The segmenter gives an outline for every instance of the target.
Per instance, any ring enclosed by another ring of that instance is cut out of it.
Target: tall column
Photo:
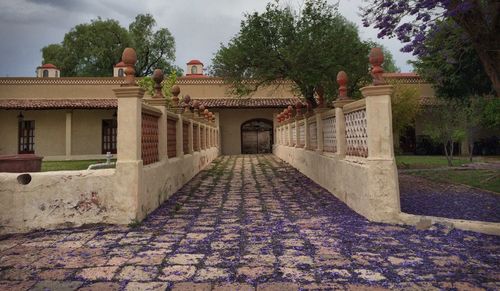
[[[343,109],[343,106],[348,103],[353,101],[342,101],[337,101],[333,102],[335,109],[335,115],[336,145],[336,152],[337,156],[341,159],[345,158],[347,146],[346,134],[345,117]]]
[[[164,95],[163,95],[161,82],[163,81],[164,77],[163,71],[160,69],[155,69],[153,73],[153,79],[155,83],[154,87],[155,89],[155,95],[150,98],[144,99],[145,103],[154,107],[160,110],[162,114],[158,119],[158,147],[159,159],[160,161],[169,159],[168,158],[167,133],[167,112],[166,105],[167,107],[167,102]]]
[[[66,160],[70,160],[71,158],[72,152],[72,111],[67,111],[66,114],[65,131],[66,129],[65,136],[65,155]]]
[[[383,85],[379,86],[369,86],[360,89],[366,101],[367,134],[368,138],[367,142],[368,146],[368,159],[379,159],[388,160],[394,158],[393,136],[392,125],[391,95],[393,91],[392,85]]]
[[[188,128],[188,146],[189,152],[191,155],[194,151],[194,137],[193,122],[194,121],[190,120]]]
[[[323,127],[323,123],[322,114],[325,110],[324,108],[317,108],[315,111],[316,122],[317,130],[317,147],[316,151],[321,154],[323,153],[324,145]]]
[[[309,126],[308,117],[307,115],[304,119],[304,148],[306,149],[310,149],[310,145],[309,147],[310,141]]]
[[[176,147],[177,157],[182,157],[184,156],[183,147],[183,118],[182,114],[178,114],[178,118],[176,126],[177,126],[176,131]]]

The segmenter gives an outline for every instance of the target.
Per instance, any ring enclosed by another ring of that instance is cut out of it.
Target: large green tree
[[[175,39],[167,28],[161,28],[155,31],[152,29],[156,26],[156,22],[152,15],[148,14],[144,15],[140,13],[129,26],[129,33],[137,53],[138,59],[136,70],[140,76],[146,76],[152,74],[155,68],[160,68],[165,71],[170,72],[174,70],[172,63],[175,59]],[[176,72],[180,70],[179,68],[175,68]]]
[[[226,45],[222,45],[213,60],[212,74],[223,77],[232,83],[235,92],[241,95],[247,94],[262,85],[272,85],[277,80],[292,80],[299,93],[314,104],[315,88],[323,87],[328,98],[336,95],[337,86],[336,81],[336,74],[342,70],[346,71],[350,80],[349,84],[351,93],[368,80],[368,54],[372,43],[361,41],[359,37],[357,27],[339,14],[336,7],[328,4],[322,0],[310,0],[305,2],[303,9],[295,12],[290,6],[284,6],[278,1],[269,3],[263,13],[257,13],[247,14],[241,23],[240,32]]]
[[[434,31],[429,33],[426,39],[422,44],[425,48],[417,60],[413,63],[420,75],[432,84],[436,92],[438,97],[465,99],[475,96],[490,94],[495,94],[490,78],[488,78],[480,59],[473,46],[470,38],[454,20],[448,19],[448,20],[437,23]],[[455,45],[458,43],[462,44],[459,46]]]
[[[140,14],[130,25],[129,30],[123,27],[115,20],[97,18],[89,23],[80,24],[71,29],[64,37],[61,44],[50,44],[42,49],[43,63],[52,63],[61,68],[61,76],[112,76],[113,66],[120,61],[123,50],[127,47],[135,47],[138,55],[138,61],[136,73],[139,77],[151,74],[154,69],[159,68],[169,72],[173,70],[172,62],[175,58],[175,41],[168,29],[163,28],[153,31],[156,23],[152,16],[148,14],[144,15]]]

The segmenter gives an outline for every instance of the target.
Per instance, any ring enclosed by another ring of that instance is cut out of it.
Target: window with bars
[[[102,120],[102,154],[106,154],[108,152],[115,154],[117,153],[117,120],[115,119],[104,119],[106,120]]]
[[[19,121],[19,132],[18,153],[21,154],[34,154],[35,145],[34,143],[35,125],[35,121],[33,120],[22,120],[24,121]]]

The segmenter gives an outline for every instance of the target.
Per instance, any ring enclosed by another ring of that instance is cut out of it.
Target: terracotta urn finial
[[[295,106],[296,108],[296,115],[297,117],[301,117],[302,115],[302,110],[303,104],[299,101],[297,101]]]
[[[384,57],[382,49],[378,47],[376,47],[371,49],[369,56],[369,61],[372,66],[371,74],[373,78],[373,85],[382,85],[386,84],[385,80],[383,79],[382,75],[384,71],[382,67],[381,66],[384,61]]]
[[[162,86],[161,84],[164,79],[164,74],[162,70],[160,69],[155,69],[153,73],[152,79],[154,80],[155,84],[154,83],[155,95],[154,94],[153,98],[164,98],[164,96],[162,90]]]
[[[346,73],[347,72],[341,71],[337,74],[337,82],[339,86],[339,95],[337,99],[340,100],[344,100],[348,99],[347,93],[347,89],[348,77]]]
[[[324,90],[323,86],[322,85],[318,85],[315,87],[315,91],[318,96],[318,107],[321,108],[325,107]]]
[[[184,102],[184,106],[183,104],[184,109],[184,113],[186,113],[190,112],[190,102],[191,100],[190,95],[185,95],[183,100]]]
[[[124,71],[126,75],[125,79],[124,86],[137,86],[137,85],[135,81],[135,65],[137,60],[137,56],[136,51],[132,48],[125,48],[125,49],[122,54],[122,60],[126,66],[125,70]]]
[[[200,104],[198,100],[194,100],[192,104],[193,104],[193,106],[195,117],[199,117],[199,110]]]
[[[287,108],[288,112],[288,118],[291,118],[292,114],[293,108],[290,104]]]
[[[173,96],[172,99],[173,107],[178,107],[179,103],[179,99],[178,97],[180,93],[180,87],[177,85],[173,85],[175,86],[172,86],[171,90],[170,90]]]

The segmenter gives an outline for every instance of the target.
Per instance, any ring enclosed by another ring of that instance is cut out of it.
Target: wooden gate
[[[264,119],[254,119],[246,122],[242,124],[241,129],[241,150],[242,154],[253,154],[272,153],[272,143],[273,125],[272,121]]]

